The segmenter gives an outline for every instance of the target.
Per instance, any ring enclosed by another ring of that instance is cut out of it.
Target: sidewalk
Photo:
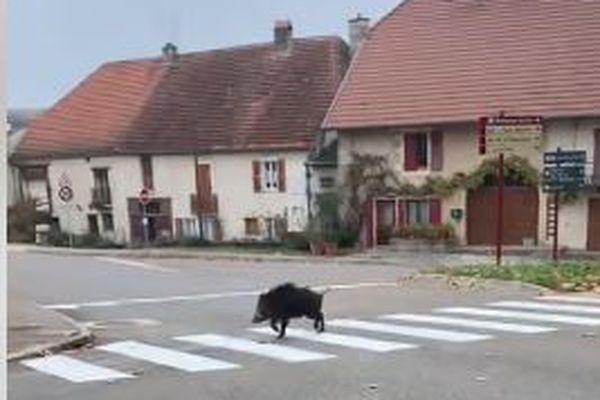
[[[24,297],[9,291],[8,302],[8,361],[43,355],[56,351],[80,346],[92,341],[94,336],[88,330],[78,325],[71,319],[55,311],[44,309]]]
[[[410,255],[415,257],[428,256],[439,260],[446,264],[445,259],[449,264],[462,263],[495,263],[495,248],[487,246],[460,246],[447,251],[431,249],[427,251],[420,249],[397,249],[384,246],[369,250],[331,257],[319,256],[312,256],[308,254],[288,254],[276,251],[270,252],[255,251],[242,249],[229,249],[223,250],[215,247],[201,248],[157,248],[135,249],[98,249],[66,248],[18,244],[8,244],[8,252],[22,252],[57,255],[127,258],[197,258],[207,260],[219,260],[289,262],[306,263],[352,263],[386,265],[396,265],[400,257]],[[529,248],[508,246],[503,249],[503,259],[509,263],[521,261],[548,260],[552,257],[549,249],[537,247]],[[561,259],[600,259],[600,252],[570,251],[569,253],[561,255]]]

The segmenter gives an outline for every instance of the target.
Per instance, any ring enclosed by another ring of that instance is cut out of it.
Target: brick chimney
[[[359,12],[356,17],[348,21],[349,33],[349,40],[351,53],[354,54],[356,50],[362,42],[367,36],[369,31],[370,25],[370,19],[362,16]]]
[[[288,47],[292,38],[292,25],[291,21],[287,20],[279,20],[275,22],[274,29],[274,43],[277,47],[286,48]]]

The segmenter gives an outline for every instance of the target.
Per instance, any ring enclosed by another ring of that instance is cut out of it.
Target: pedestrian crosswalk
[[[106,356],[116,355],[185,373],[217,373],[246,368],[254,360],[266,359],[271,362],[294,363],[321,362],[341,357],[338,351],[345,348],[350,351],[367,352],[390,356],[407,350],[416,351],[433,343],[469,346],[483,340],[493,340],[497,335],[516,334],[540,334],[549,333],[571,326],[600,326],[600,297],[557,295],[535,298],[530,301],[500,301],[477,306],[445,307],[435,309],[429,313],[390,313],[367,318],[338,318],[326,321],[327,331],[322,333],[298,328],[288,328],[285,341],[275,341],[271,327],[251,327],[245,332],[238,334],[199,333],[160,339],[160,344],[129,340],[108,343],[85,352],[85,358],[68,355],[55,355],[22,361],[21,364],[44,375],[75,383],[96,382],[108,382],[139,378],[113,363],[106,367]],[[249,358],[242,362],[230,359],[236,353],[246,354]],[[317,350],[310,348],[315,344],[321,346],[332,346]],[[90,356],[99,352],[105,356],[94,359]],[[180,349],[185,344],[187,349]]]

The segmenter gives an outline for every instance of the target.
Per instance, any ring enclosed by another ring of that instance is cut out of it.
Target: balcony
[[[103,209],[108,208],[112,206],[111,195],[110,189],[107,187],[100,187],[96,188],[91,188],[91,195],[92,201],[91,206],[92,208]]]
[[[192,214],[199,215],[218,215],[218,197],[215,193],[208,196],[198,196],[197,194],[193,194],[190,196],[191,200],[191,208]]]

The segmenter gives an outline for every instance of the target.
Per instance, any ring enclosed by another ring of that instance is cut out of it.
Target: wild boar
[[[324,292],[320,293],[314,291],[306,287],[298,287],[291,283],[284,283],[267,291],[259,296],[256,308],[255,314],[252,320],[253,323],[259,323],[269,319],[270,325],[274,331],[279,333],[278,338],[280,339],[284,337],[286,328],[290,319],[295,318],[306,317],[314,320],[314,328],[317,332],[321,332],[325,331],[324,315],[321,309]],[[276,326],[279,322],[280,326]]]

